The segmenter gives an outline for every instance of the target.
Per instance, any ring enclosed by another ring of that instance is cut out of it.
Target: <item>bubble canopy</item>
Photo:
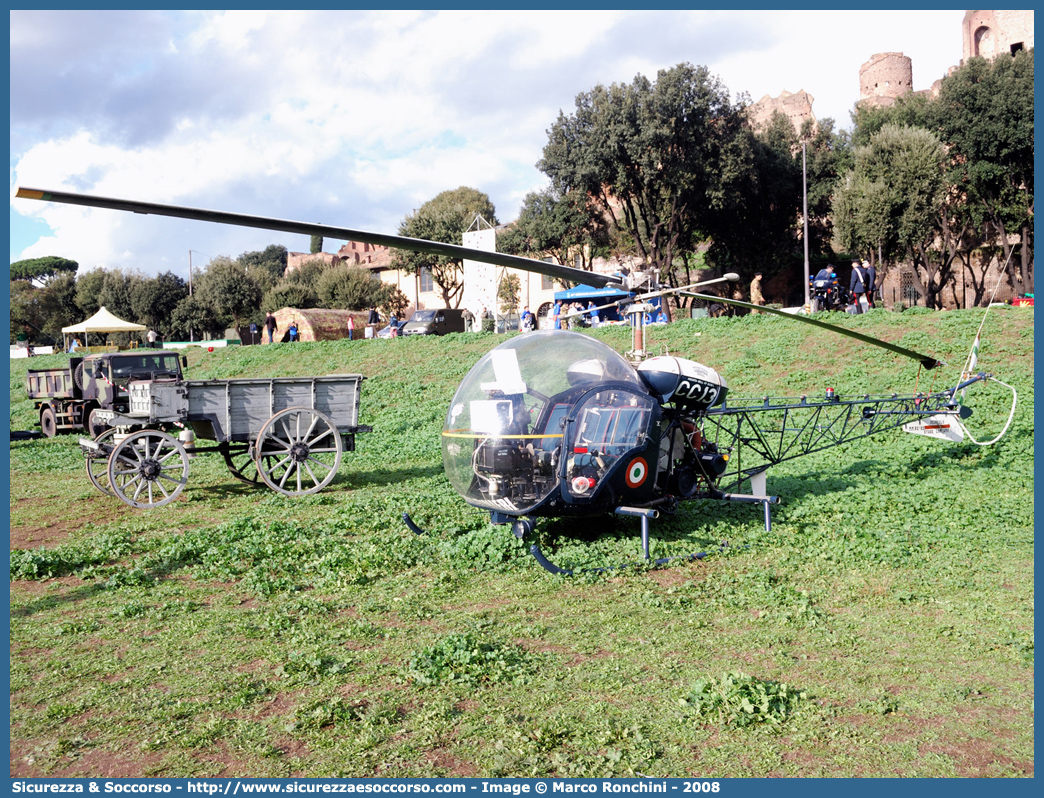
[[[578,397],[600,383],[612,382],[644,396],[649,393],[632,367],[612,348],[586,335],[565,331],[540,331],[514,337],[485,354],[469,372],[454,395],[445,420],[442,441],[444,468],[455,489],[472,505],[519,514],[541,502],[558,484],[557,451],[561,442],[565,416]],[[501,487],[510,483],[511,490]]]

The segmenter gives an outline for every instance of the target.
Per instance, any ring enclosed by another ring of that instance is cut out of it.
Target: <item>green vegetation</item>
[[[758,506],[692,502],[652,525],[653,557],[711,550],[703,561],[559,579],[539,569],[515,536],[460,500],[442,474],[439,433],[452,393],[471,365],[504,337],[488,334],[187,351],[191,378],[366,373],[360,422],[373,425],[323,493],[296,500],[236,482],[216,454],[198,455],[181,498],[151,513],[134,510],[90,487],[75,436],[11,442],[11,769],[14,776],[584,776],[1033,776],[1033,315],[1027,308],[990,311],[979,362],[1019,391],[1019,410],[1007,437],[991,449],[889,433],[782,465],[769,473],[769,490],[783,497],[767,533]],[[714,366],[728,379],[732,396],[928,390],[953,383],[983,311],[921,311],[836,318],[838,323],[936,355],[953,365],[920,376],[914,363],[766,315],[684,321],[650,332],[649,345]],[[556,561],[600,565],[635,561],[641,552],[637,521],[605,518],[587,522],[543,521],[539,542]],[[1008,392],[989,385],[969,393],[975,437],[993,437],[1007,416]],[[24,392],[24,368],[59,364],[61,355],[11,362],[11,429],[30,429],[36,419]],[[600,329],[593,334],[623,352],[630,344],[623,329]],[[428,534],[412,535],[400,518],[407,511]]]

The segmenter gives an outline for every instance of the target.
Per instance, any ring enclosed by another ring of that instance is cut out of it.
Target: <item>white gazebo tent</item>
[[[84,335],[84,345],[86,345],[86,333],[126,332],[145,331],[147,326],[122,320],[110,312],[103,305],[93,316],[82,322],[62,328],[63,335],[66,340],[65,350],[68,351],[68,336],[79,333]]]

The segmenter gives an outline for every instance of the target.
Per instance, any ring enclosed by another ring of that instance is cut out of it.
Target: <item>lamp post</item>
[[[803,236],[804,254],[804,294],[806,307],[810,307],[810,273],[808,243],[808,221],[807,198],[807,179],[806,156],[806,142],[802,140],[803,189],[803,214],[804,232]]]

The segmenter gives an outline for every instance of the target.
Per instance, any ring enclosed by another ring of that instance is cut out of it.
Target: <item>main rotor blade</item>
[[[945,364],[932,356],[921,354],[894,344],[841,327],[811,318],[807,316],[786,313],[779,310],[742,301],[697,293],[682,291],[684,295],[750,309],[813,325],[863,342],[889,350],[897,354],[919,361],[924,368],[929,370]]]
[[[354,241],[392,248],[415,251],[457,259],[465,259],[542,274],[561,281],[579,282],[598,287],[622,284],[621,278],[505,253],[490,252],[457,245],[392,235],[375,233],[328,225],[146,202],[103,197],[67,192],[19,187],[15,196],[21,198],[180,218],[306,235],[317,235],[337,240]]]

